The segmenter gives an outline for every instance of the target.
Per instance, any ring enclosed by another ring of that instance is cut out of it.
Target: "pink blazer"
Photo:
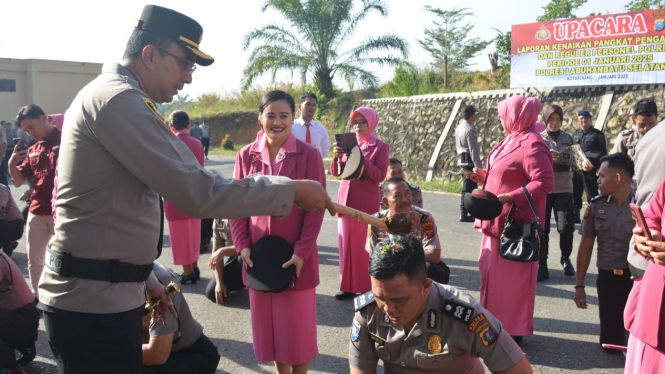
[[[555,181],[551,151],[533,125],[525,131],[520,134],[498,154],[494,156],[497,147],[494,148],[488,157],[487,174],[483,189],[498,195],[509,192],[517,207],[512,217],[519,222],[531,222],[535,219],[524,193],[521,187],[526,186],[533,199],[536,210],[543,225],[545,224],[544,220],[547,194],[553,190]],[[499,217],[489,221],[476,221],[474,227],[481,228],[483,234],[499,238],[502,232],[508,212],[513,204],[509,203],[503,205],[503,210]]]
[[[185,143],[192,152],[201,166],[204,166],[204,153],[203,149],[202,144],[198,139],[192,138],[187,131],[185,131],[175,134],[179,139]],[[165,216],[167,220],[171,221],[187,219],[193,218],[179,209],[164,199],[164,206]]]
[[[375,144],[369,144],[365,150],[362,150],[365,160],[364,172],[366,176],[364,181],[356,180],[351,181],[342,180],[338,194],[338,203],[352,207],[370,214],[376,213],[379,209],[380,193],[380,189],[379,185],[386,177],[389,161],[389,144],[377,139]],[[342,173],[346,164],[347,156],[343,155],[341,160],[335,156],[330,166],[331,175],[339,177]]]
[[[280,219],[264,216],[230,220],[231,234],[238,253],[245,248],[250,248],[261,238],[267,235],[276,235],[286,240],[294,249],[294,253],[305,260],[294,290],[302,290],[315,287],[320,283],[319,278],[318,250],[316,241],[322,225],[324,214],[316,212],[307,212],[294,205],[290,214]],[[320,152],[310,145],[297,139],[291,134],[280,151],[274,165],[269,158],[265,137],[246,146],[237,154],[234,174],[234,178],[241,179],[256,173],[263,175],[276,175],[288,177],[294,180],[307,179],[319,181],[325,189],[326,182],[322,159]],[[246,273],[246,268],[243,266],[243,281],[247,286]]]
[[[665,309],[663,303],[665,288],[665,266],[650,262],[642,280],[635,280],[624,311],[624,320],[625,328],[642,341],[652,347],[658,349],[661,353],[665,353]],[[662,232],[662,224],[665,219],[665,181],[663,181],[653,195],[649,204],[643,211],[645,218],[650,229]]]

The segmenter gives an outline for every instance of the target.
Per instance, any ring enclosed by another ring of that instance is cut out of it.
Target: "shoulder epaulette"
[[[632,129],[629,129],[621,131],[621,135],[628,135],[630,134],[635,130],[631,128]]]
[[[590,201],[591,202],[593,202],[599,200],[604,197],[607,197],[604,195],[597,195],[597,196],[592,198]]]
[[[474,308],[466,304],[463,304],[446,299],[442,301],[442,312],[443,314],[467,325],[467,326],[472,322],[472,318]]]
[[[357,311],[365,307],[373,302],[375,302],[375,299],[373,294],[371,291],[366,293],[355,298],[354,301],[355,311]]]
[[[413,184],[409,184],[409,186],[410,188],[415,190],[419,189],[419,186]]]

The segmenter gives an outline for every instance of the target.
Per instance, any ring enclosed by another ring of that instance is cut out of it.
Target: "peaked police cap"
[[[199,48],[202,38],[203,30],[200,24],[193,19],[185,15],[170,9],[155,5],[146,5],[143,10],[141,16],[136,25],[136,29],[146,31],[169,39],[192,53],[196,56],[196,63],[202,66],[209,66],[214,62],[214,58],[202,52]]]

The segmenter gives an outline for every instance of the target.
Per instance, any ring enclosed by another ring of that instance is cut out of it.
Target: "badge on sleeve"
[[[360,332],[360,323],[354,318],[351,330],[350,340],[354,342],[358,340]]]
[[[422,225],[425,235],[428,239],[431,239],[434,235],[433,223],[431,222],[426,222],[422,224]]]
[[[473,332],[476,333],[480,331],[479,327],[480,328],[486,320],[486,318],[483,313],[481,313],[475,317],[471,322],[469,325],[468,330],[469,332]]]
[[[429,337],[428,346],[428,351],[432,354],[437,354],[442,352],[441,336],[437,335],[432,335]]]
[[[588,205],[585,211],[584,216],[583,218],[586,219],[590,213],[591,211],[590,205],[589,207]]]
[[[162,123],[166,123],[165,119],[161,114],[156,106],[153,101],[146,97],[142,97],[142,98],[146,105],[157,118],[159,118]]]
[[[478,334],[482,341],[485,346],[489,346],[495,343],[495,342],[497,338],[496,333],[492,330],[490,326],[489,325]]]

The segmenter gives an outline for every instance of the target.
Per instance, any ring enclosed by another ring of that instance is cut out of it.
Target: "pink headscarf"
[[[358,142],[358,146],[362,149],[366,149],[368,145],[376,145],[376,137],[372,134],[378,125],[379,117],[378,113],[374,109],[366,107],[361,107],[354,111],[351,117],[350,121],[353,122],[357,114],[362,114],[367,121],[368,127],[368,135],[361,137],[357,138]]]
[[[528,129],[536,123],[542,104],[537,98],[529,98],[517,95],[499,102],[497,105],[500,118],[503,119],[509,134],[517,133],[521,133]]]
[[[64,113],[59,113],[61,114],[52,114],[47,116],[47,120],[51,123],[54,123],[56,127],[59,131],[62,131],[64,120]]]

